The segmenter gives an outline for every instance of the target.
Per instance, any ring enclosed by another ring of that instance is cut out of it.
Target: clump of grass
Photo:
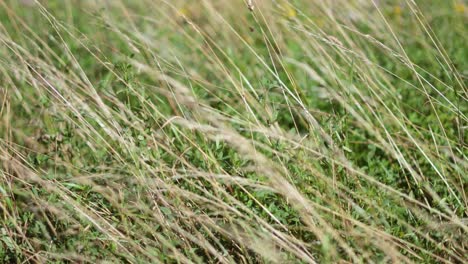
[[[467,111],[465,21],[463,3],[445,4],[408,1],[155,1],[6,1],[0,2],[1,161],[0,202],[0,259],[4,262],[90,262],[101,261],[143,263],[148,262],[297,263],[376,262],[407,263],[466,263],[467,203]]]

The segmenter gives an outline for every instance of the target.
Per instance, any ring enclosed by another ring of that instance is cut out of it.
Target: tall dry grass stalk
[[[118,261],[134,263],[149,262],[219,262],[223,263],[290,262],[362,262],[419,263],[429,261],[451,263],[466,263],[467,166],[466,151],[466,81],[444,46],[448,40],[438,39],[423,10],[413,1],[402,1],[408,19],[404,22],[387,13],[392,4],[381,1],[156,1],[115,1],[36,1],[30,7],[15,1],[1,1],[0,37],[1,115],[1,164],[0,205],[2,216],[0,248],[14,259],[33,262],[55,260],[75,262]],[[425,64],[408,51],[415,41],[420,48]],[[424,105],[416,105],[411,97],[420,97]]]

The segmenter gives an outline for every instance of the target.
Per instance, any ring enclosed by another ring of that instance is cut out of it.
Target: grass
[[[85,263],[89,262],[170,263],[467,263],[468,206],[466,193],[468,174],[467,115],[468,111],[466,5],[461,1],[376,1],[308,1],[304,0],[222,1],[167,1],[163,0],[113,1],[32,1],[0,0],[0,178],[0,260],[4,263]]]

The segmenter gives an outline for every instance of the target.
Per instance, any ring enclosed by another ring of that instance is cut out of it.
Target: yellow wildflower
[[[464,12],[465,14],[466,7],[464,6],[466,5],[460,2],[458,4],[457,2],[454,6],[454,8],[455,12],[463,14]]]
[[[393,10],[394,15],[399,16],[401,16],[402,12],[401,6],[400,5],[396,5]]]
[[[280,5],[281,9],[283,10],[283,14],[286,18],[291,19],[295,18],[297,15],[297,13],[295,9],[289,4],[285,1],[282,1]]]

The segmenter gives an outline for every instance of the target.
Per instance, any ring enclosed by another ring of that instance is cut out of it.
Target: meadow
[[[468,9],[464,1],[452,0],[97,0],[0,0],[0,263],[468,263],[468,88]]]

